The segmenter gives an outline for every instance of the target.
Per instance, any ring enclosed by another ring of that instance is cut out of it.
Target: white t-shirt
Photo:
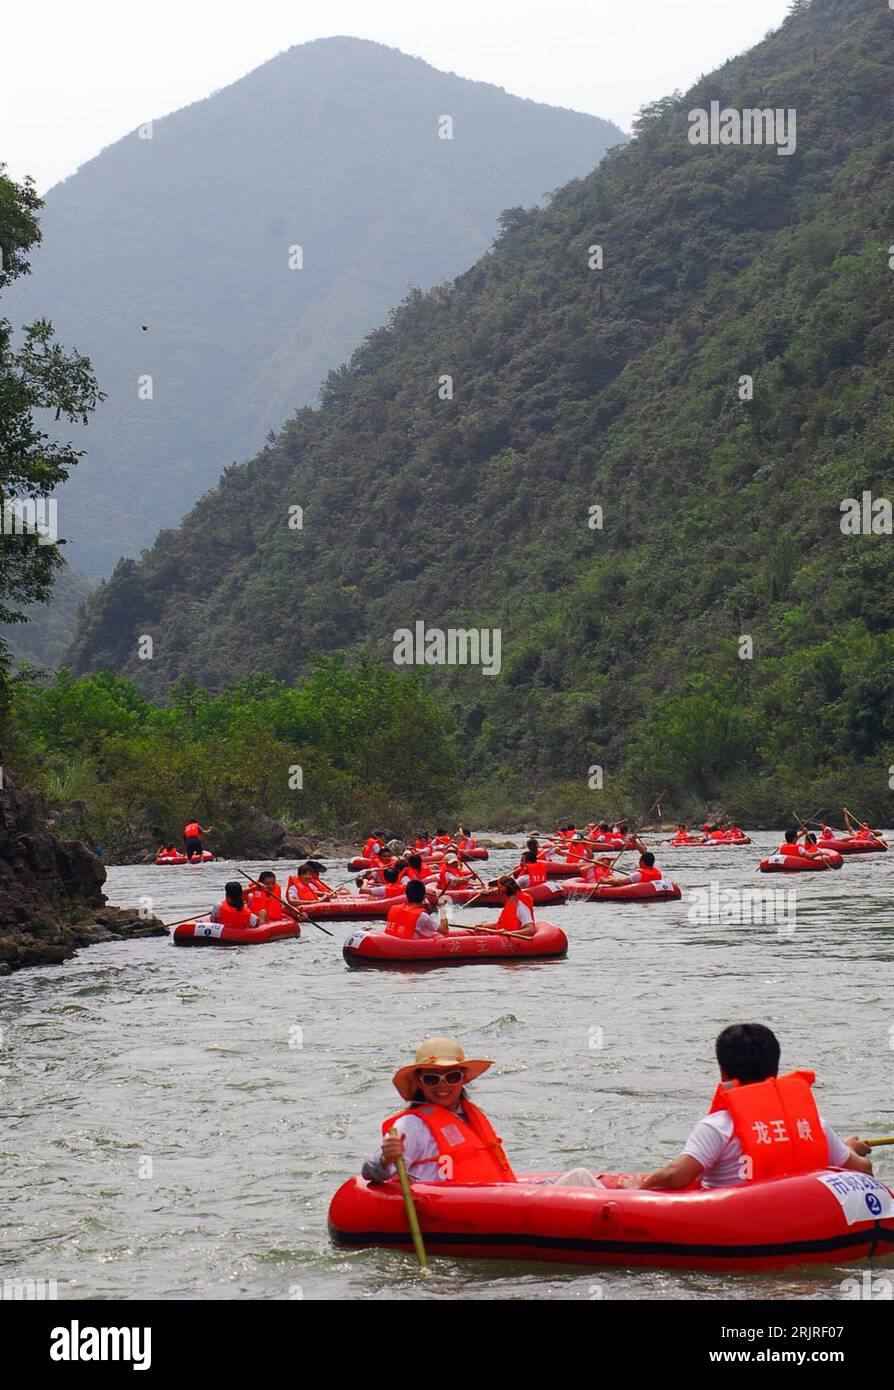
[[[740,1171],[742,1156],[741,1144],[733,1131],[733,1118],[729,1110],[720,1110],[707,1115],[694,1126],[682,1150],[702,1165],[701,1186],[705,1188],[715,1188],[739,1185],[745,1180]],[[820,1117],[823,1130],[829,1145],[829,1167],[843,1167],[851,1151],[841,1138]]]
[[[517,906],[517,919],[518,927],[521,928],[533,923],[533,915],[529,907],[523,902],[518,899]]]
[[[419,937],[431,937],[437,934],[439,925],[439,918],[427,912],[424,912],[419,915],[415,924],[414,936]]]

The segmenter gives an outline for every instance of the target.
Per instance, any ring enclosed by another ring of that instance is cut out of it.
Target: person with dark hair
[[[520,889],[526,890],[536,884],[542,884],[547,882],[548,868],[546,861],[539,859],[535,850],[526,849],[522,854],[519,865],[512,871],[512,876]],[[491,886],[497,886],[501,880],[494,879]]]
[[[249,885],[243,897],[247,897],[247,905],[250,911],[257,913],[259,923],[280,918],[284,915],[277,907],[277,902],[281,902],[282,890],[271,870],[265,870],[258,875],[257,884]]]
[[[405,884],[411,881],[424,879],[423,862],[422,858],[419,854],[413,853],[406,857],[405,863],[398,869],[398,881]]]
[[[458,1041],[444,1037],[426,1037],[417,1049],[415,1063],[399,1068],[391,1079],[406,1106],[383,1123],[381,1152],[363,1162],[362,1175],[368,1182],[386,1182],[396,1176],[395,1159],[402,1155],[411,1181],[438,1182],[515,1182],[515,1176],[498,1138],[484,1112],[471,1102],[465,1086],[494,1064],[488,1059],[467,1059]]]
[[[635,839],[634,844],[639,847],[641,852],[637,869],[628,874],[616,873],[612,875],[612,882],[619,885],[649,882],[656,882],[663,879],[662,871],[656,865],[654,853],[648,850],[641,841]]]
[[[513,876],[507,875],[497,880],[498,886],[507,898],[493,929],[528,938],[535,936],[534,906],[533,901],[529,894],[521,889]]]
[[[762,1024],[743,1023],[728,1026],[717,1036],[715,1050],[721,1077],[708,1115],[698,1122],[690,1134],[680,1155],[665,1167],[642,1178],[628,1178],[622,1185],[641,1189],[678,1190],[699,1183],[702,1188],[716,1188],[832,1167],[871,1173],[870,1147],[854,1135],[843,1141],[819,1114],[811,1089],[815,1076],[812,1071],[795,1071],[779,1078],[780,1044],[771,1030]]]
[[[235,880],[225,883],[225,900],[211,910],[210,921],[228,926],[244,928],[253,928],[261,924],[261,914],[254,914],[245,903],[241,883]]]
[[[405,886],[406,901],[396,903],[389,910],[384,931],[388,934],[407,939],[431,937],[437,935],[446,935],[450,932],[445,910],[439,898],[438,907],[438,918],[434,917],[428,910],[426,886],[420,879],[411,879]]]

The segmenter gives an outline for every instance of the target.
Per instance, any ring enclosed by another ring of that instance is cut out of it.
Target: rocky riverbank
[[[61,839],[48,824],[36,797],[25,791],[6,770],[0,790],[0,976],[24,967],[59,963],[71,957],[78,948],[104,941],[168,934],[163,922],[153,916],[143,917],[135,910],[108,906],[102,888],[107,874],[104,866],[82,841]]]

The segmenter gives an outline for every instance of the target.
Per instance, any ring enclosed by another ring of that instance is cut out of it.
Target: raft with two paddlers
[[[241,927],[212,922],[208,919],[199,919],[194,922],[181,923],[173,931],[173,945],[182,946],[264,944],[279,940],[300,937],[302,928],[292,917],[264,923],[255,927]]]
[[[680,886],[664,878],[642,882],[616,885],[593,883],[583,878],[564,880],[563,888],[568,900],[598,902],[648,902],[678,900],[682,895]]]
[[[837,1169],[826,1170],[715,1189],[690,1188],[677,1192],[619,1188],[620,1175],[601,1174],[602,1188],[554,1186],[548,1174],[523,1175],[515,1182],[466,1184],[412,1182],[412,1195],[427,1253],[455,1257],[540,1261],[610,1267],[689,1268],[714,1271],[779,1269],[799,1265],[841,1264],[894,1254],[894,1192],[871,1175]],[[341,1185],[329,1208],[329,1234],[338,1245],[353,1248],[382,1247],[411,1252],[413,1247],[400,1186],[395,1180],[374,1185],[357,1176]]]
[[[536,925],[534,937],[527,937],[480,929],[452,929],[449,934],[418,938],[404,938],[381,931],[357,931],[343,945],[343,957],[350,967],[373,967],[453,965],[561,958],[567,954],[568,944],[564,931],[551,923],[541,922]]]

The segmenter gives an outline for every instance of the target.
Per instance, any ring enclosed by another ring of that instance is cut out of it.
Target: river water
[[[3,1224],[0,1230],[0,1278],[56,1279],[59,1297],[319,1299],[841,1298],[846,1266],[759,1275],[601,1270],[437,1259],[423,1287],[411,1256],[387,1251],[340,1251],[330,1245],[325,1219],[331,1194],[377,1146],[381,1121],[400,1105],[389,1078],[427,1033],[456,1034],[469,1056],[490,1056],[496,1063],[473,1087],[518,1172],[586,1166],[605,1171],[643,1171],[669,1161],[709,1102],[717,1081],[712,1041],[728,1021],[763,1021],[783,1041],[783,1068],[813,1067],[819,1108],[842,1135],[894,1133],[890,1080],[894,1031],[891,967],[894,956],[894,853],[847,860],[841,872],[791,877],[756,875],[753,867],[779,840],[759,834],[753,847],[663,851],[658,862],[684,889],[683,901],[649,905],[569,905],[540,912],[564,928],[571,944],[565,962],[473,966],[409,973],[348,970],[339,949],[353,925],[332,922],[333,940],[308,927],[300,941],[230,948],[176,949],[164,938],[92,946],[64,965],[24,971],[0,981]],[[208,910],[236,866],[222,862],[203,866],[111,868],[106,888],[111,902],[129,906],[145,895],[165,921]],[[721,925],[693,920],[690,890],[726,887],[795,890],[796,923]],[[894,1150],[876,1152],[876,1173],[893,1180]],[[510,851],[492,851],[488,876],[516,861]],[[452,910],[454,918],[492,920],[493,912]],[[343,865],[326,876],[337,883],[349,881]]]

